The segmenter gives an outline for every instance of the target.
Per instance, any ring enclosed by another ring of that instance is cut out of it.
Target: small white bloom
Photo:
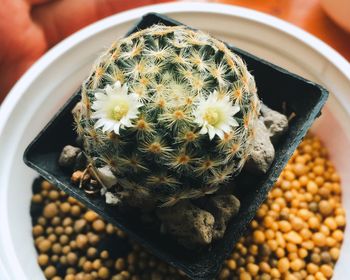
[[[137,94],[133,93],[128,94],[128,89],[126,85],[121,86],[121,84],[118,80],[113,86],[107,85],[103,92],[96,92],[95,95],[96,100],[92,103],[92,108],[95,112],[94,111],[91,118],[97,119],[95,124],[95,128],[99,128],[102,127],[102,132],[109,132],[113,131],[118,135],[120,128],[128,127],[132,126],[131,120],[137,118],[139,111],[137,109],[144,105],[140,102]]]
[[[210,140],[217,134],[222,140],[225,132],[228,133],[231,131],[231,127],[235,127],[239,125],[233,116],[238,112],[239,112],[240,108],[238,105],[233,105],[228,96],[220,97],[216,91],[208,95],[207,99],[201,99],[198,105],[193,114],[195,118],[195,122],[201,126],[200,134],[204,134],[208,133]]]

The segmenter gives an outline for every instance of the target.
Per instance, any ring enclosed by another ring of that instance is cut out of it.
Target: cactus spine
[[[132,201],[133,197],[152,201],[158,205],[167,206],[172,205],[181,199],[194,198],[213,193],[233,176],[239,173],[249,155],[260,105],[254,80],[240,57],[230,51],[225,44],[199,31],[194,31],[181,26],[171,27],[156,25],[115,42],[109,50],[102,55],[93,68],[89,77],[82,87],[82,110],[74,116],[78,134],[84,139],[84,148],[91,164],[96,168],[108,165],[118,180],[118,188]],[[115,102],[105,123],[98,119],[104,103],[109,97],[116,101],[117,95],[126,97]],[[230,116],[225,116],[225,111],[232,112]],[[129,112],[129,119],[123,118]]]

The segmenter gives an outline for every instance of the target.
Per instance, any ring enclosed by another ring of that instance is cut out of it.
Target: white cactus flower
[[[240,126],[234,117],[234,115],[241,109],[237,104],[233,105],[228,95],[221,96],[215,91],[205,99],[204,98],[200,99],[198,105],[193,113],[195,118],[195,122],[201,127],[200,134],[208,134],[211,141],[217,134],[221,140],[224,138],[224,132],[229,133],[233,127]]]
[[[128,93],[128,89],[126,85],[121,86],[121,84],[118,80],[113,86],[107,85],[103,92],[95,92],[95,100],[92,105],[93,112],[92,117],[97,120],[94,126],[96,128],[102,127],[102,132],[109,132],[113,131],[117,134],[119,134],[120,128],[128,127],[132,127],[133,125],[131,121],[138,117],[139,111],[138,109],[143,105],[139,100],[138,94],[132,93]]]

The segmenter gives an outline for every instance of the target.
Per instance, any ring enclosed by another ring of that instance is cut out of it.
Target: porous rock
[[[270,132],[266,127],[262,119],[259,119],[256,125],[256,136],[252,144],[253,146],[252,151],[245,165],[246,170],[250,172],[258,175],[265,174],[268,170],[275,157],[275,151],[270,139]]]
[[[142,209],[143,212],[149,212],[153,210],[156,206],[156,202],[152,196],[151,197],[150,193],[143,189],[131,189],[126,192],[122,190],[122,200],[129,206]]]
[[[264,123],[269,133],[270,138],[272,143],[276,144],[281,136],[287,132],[288,128],[288,120],[286,116],[282,114],[277,111],[271,109],[264,104],[262,104],[261,107],[261,114],[263,118]]]
[[[228,222],[232,219],[230,218],[234,217],[238,213],[240,206],[240,202],[234,195],[230,194],[215,194],[205,198],[201,202],[201,207],[212,214],[214,216],[215,222],[213,228],[213,240],[220,239],[224,236]]]
[[[210,244],[212,240],[213,234],[214,218],[212,214],[194,205],[189,201],[182,201],[171,207],[157,208],[156,213],[162,223],[162,227],[166,233],[173,235],[180,243],[187,247],[193,247],[197,245],[203,245]]]
[[[81,152],[81,149],[70,145],[66,145],[62,150],[61,154],[60,154],[58,162],[61,167],[72,168],[74,165],[75,164],[77,155]]]

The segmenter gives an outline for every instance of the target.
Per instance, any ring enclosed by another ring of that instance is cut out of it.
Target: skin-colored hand
[[[0,103],[14,84],[25,71],[41,56],[50,48],[69,35],[83,27],[99,19],[116,13],[125,10],[139,6],[168,1],[164,0],[1,0],[0,17]]]

